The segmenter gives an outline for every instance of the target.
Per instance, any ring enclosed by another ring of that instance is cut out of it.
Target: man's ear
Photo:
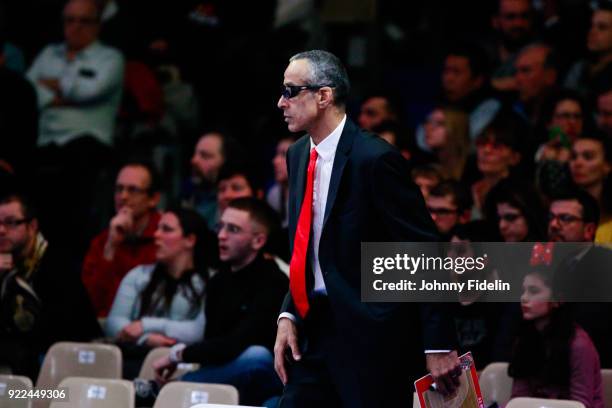
[[[585,240],[590,242],[594,241],[596,233],[597,228],[597,224],[590,222],[592,223],[589,223],[585,224],[584,231],[584,236]]]
[[[29,222],[29,226],[36,234],[39,230],[39,227],[38,220],[35,218],[34,218],[30,221]]]
[[[260,251],[265,245],[267,241],[267,236],[268,235],[263,232],[259,232],[255,234],[254,235],[252,241],[252,248],[257,251]]]
[[[333,90],[331,87],[323,87],[319,89],[319,103],[318,101],[319,108],[323,109],[333,104],[334,99]]]
[[[159,192],[155,192],[149,196],[149,206],[152,210],[153,209],[157,207],[159,203],[161,198],[161,194]]]

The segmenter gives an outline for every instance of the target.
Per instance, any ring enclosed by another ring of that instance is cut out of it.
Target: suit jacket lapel
[[[348,156],[350,152],[357,129],[355,125],[349,120],[347,119],[337,147],[333,165],[324,216],[323,227],[324,229],[334,205],[344,168],[348,160]]]
[[[295,214],[296,214],[296,223],[299,216],[304,196],[307,173],[308,164],[310,156],[310,138],[308,135],[305,140],[304,146],[300,155],[298,164],[296,186],[297,196],[296,206],[297,206]]]

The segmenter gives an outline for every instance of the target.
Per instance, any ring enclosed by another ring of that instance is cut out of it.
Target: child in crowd
[[[529,397],[576,400],[582,402],[586,408],[604,408],[601,372],[599,356],[588,334],[575,323],[567,304],[563,302],[559,289],[554,286],[551,268],[539,264],[531,269],[524,278],[521,300],[523,323],[514,347],[508,374],[514,379],[511,397]]]

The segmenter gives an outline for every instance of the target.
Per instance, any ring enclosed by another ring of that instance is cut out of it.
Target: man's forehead
[[[289,85],[293,85],[302,84],[308,79],[310,69],[310,65],[307,59],[299,59],[290,62],[284,74],[284,83]]]
[[[9,216],[14,216],[19,217],[23,216],[23,209],[20,202],[16,200],[13,200],[8,202],[0,204],[0,215],[4,217]]]
[[[530,7],[528,0],[500,0],[500,12],[502,13],[527,11]]]
[[[573,199],[567,200],[558,200],[552,202],[550,208],[551,212],[556,212],[560,213],[562,212],[569,213],[580,216],[582,212],[582,206],[577,200]]]
[[[222,213],[221,219],[223,222],[233,224],[240,227],[244,228],[248,224],[250,217],[250,215],[248,211],[238,209],[233,207],[229,207]]]
[[[117,177],[117,183],[128,184],[141,184],[141,185],[150,183],[150,175],[148,171],[145,167],[136,165],[130,165],[122,168]]]
[[[436,196],[430,195],[427,200],[428,204],[441,205],[454,206],[454,196],[451,194],[447,194],[443,196]]]
[[[70,0],[66,5],[64,9],[64,14],[76,15],[83,16],[92,17],[96,17],[97,11],[96,7],[93,1],[87,0]]]
[[[220,149],[221,145],[221,134],[214,132],[210,132],[212,133],[207,133],[201,136],[198,142],[197,147],[199,149],[212,148],[216,149]]]

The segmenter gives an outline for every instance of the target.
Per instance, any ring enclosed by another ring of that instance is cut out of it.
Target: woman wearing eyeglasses
[[[114,338],[122,347],[126,361],[125,370],[126,378],[133,377],[147,351],[152,348],[163,346],[167,347],[179,342],[191,344],[201,340],[205,325],[204,308],[204,293],[212,257],[217,255],[211,249],[210,234],[203,219],[192,210],[177,208],[166,211],[161,218],[154,236],[157,248],[155,264],[141,265],[130,271],[122,281],[107,320],[105,329],[107,336]]]
[[[473,219],[478,219],[483,210],[484,203],[490,190],[498,183],[511,175],[511,171],[520,163],[521,159],[519,134],[514,122],[516,118],[505,115],[498,115],[476,140],[476,162],[481,178],[472,185],[472,193],[474,202]]]
[[[496,225],[496,229],[500,239],[504,242],[528,242],[541,241],[546,239],[545,213],[543,204],[538,192],[532,185],[510,178],[501,181],[488,193],[486,204],[486,219]]]

